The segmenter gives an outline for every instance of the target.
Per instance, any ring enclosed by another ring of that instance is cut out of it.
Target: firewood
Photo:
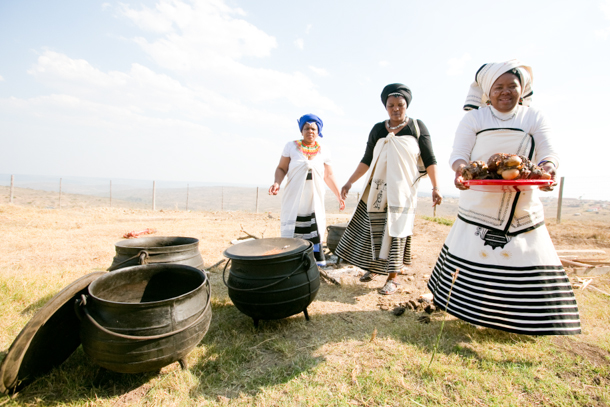
[[[575,268],[573,267],[582,267],[586,268],[587,267],[591,267],[591,265],[574,261],[561,258],[560,259],[560,260],[563,266]]]
[[[333,284],[340,286],[342,284],[323,270],[324,269],[319,269],[320,275],[326,280]]]

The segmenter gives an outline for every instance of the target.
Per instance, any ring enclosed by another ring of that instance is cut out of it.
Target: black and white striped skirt
[[[389,254],[387,260],[378,258],[387,221],[387,212],[367,212],[367,204],[361,200],[340,241],[335,251],[336,255],[349,263],[367,271],[380,274],[399,273],[403,265],[411,265],[411,236],[404,238],[392,238]]]
[[[311,170],[308,173],[301,197],[293,237],[311,241],[314,245],[314,254],[315,258],[318,263],[324,264],[325,260],[324,252],[321,248],[321,240],[316,219],[314,202],[313,198],[314,194],[314,189]]]
[[[464,222],[458,219],[449,233],[427,286],[433,294],[436,306],[454,316],[472,324],[520,334],[537,335],[565,335],[581,333],[578,307],[570,282],[560,262],[545,226],[514,236],[504,236]],[[452,275],[457,268],[459,272],[452,288]]]

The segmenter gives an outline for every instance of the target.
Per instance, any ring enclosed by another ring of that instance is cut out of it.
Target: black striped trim
[[[450,252],[448,246],[444,244],[427,286],[434,295],[434,303],[441,309],[446,309],[451,315],[473,324],[520,334],[539,335],[567,335],[581,333],[577,304],[568,278],[561,265],[536,265],[525,267],[515,267],[484,264],[463,259]],[[452,273],[458,267],[460,272],[452,287]],[[447,305],[447,299],[451,289],[451,297]]]
[[[379,259],[379,252],[387,222],[387,212],[368,213],[366,203],[361,200],[335,251],[336,255],[347,262],[364,270],[379,274],[398,273],[404,264],[410,264],[411,258],[411,250],[409,238],[392,238],[388,259]]]
[[[485,66],[487,66],[487,64],[483,64],[477,71],[475,75],[475,82],[479,83],[478,82],[478,75]]]
[[[477,222],[467,219],[462,216],[458,214],[458,218],[464,222],[472,225],[481,227],[490,230],[495,231],[500,233],[504,233],[508,236],[516,236],[523,233],[533,230],[544,225],[546,221],[542,221],[530,227],[520,230],[516,232],[505,233],[503,230],[491,227],[482,223]],[[509,224],[510,226],[510,221]]]
[[[483,129],[476,133],[476,135],[478,135],[482,133],[487,131],[504,130],[509,130],[518,131],[524,133],[525,133],[522,129],[514,128],[490,128],[486,129]]]

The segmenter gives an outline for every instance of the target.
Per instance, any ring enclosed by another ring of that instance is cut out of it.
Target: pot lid
[[[224,256],[231,259],[242,260],[252,260],[271,259],[299,253],[303,252],[313,245],[311,242],[302,239],[290,238],[266,238],[262,239],[257,239],[237,244],[229,248],[224,251]]]
[[[81,342],[79,331],[80,322],[74,310],[74,300],[87,291],[89,284],[107,272],[96,272],[85,275],[73,282],[58,293],[41,308],[36,313],[17,336],[8,351],[0,366],[0,393],[14,392],[30,382],[36,377],[46,373],[63,362],[77,349]]]

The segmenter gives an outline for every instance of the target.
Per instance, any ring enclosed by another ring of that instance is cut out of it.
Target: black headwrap
[[[386,106],[387,98],[392,94],[397,94],[404,97],[406,101],[408,107],[410,104],[412,97],[411,91],[406,85],[398,83],[393,83],[395,84],[390,84],[386,86],[383,90],[381,94],[381,99],[384,106]]]

